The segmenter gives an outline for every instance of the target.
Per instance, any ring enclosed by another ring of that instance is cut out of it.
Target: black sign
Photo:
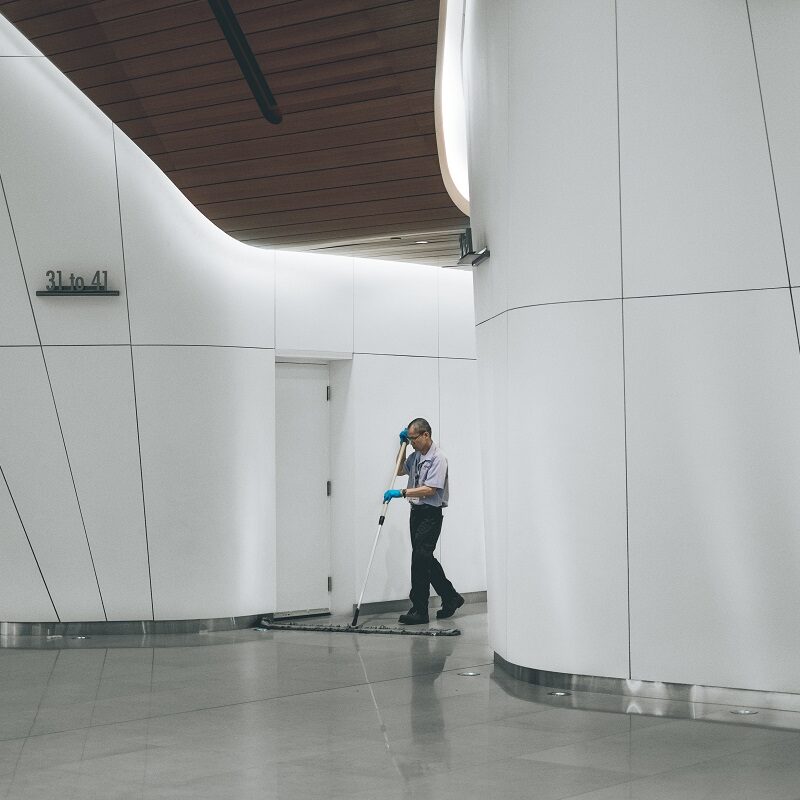
[[[48,270],[45,274],[47,281],[46,290],[36,290],[36,296],[85,296],[94,295],[119,296],[119,290],[109,290],[107,286],[108,270],[97,270],[88,282],[84,277],[71,272],[68,276],[64,275],[61,270]]]

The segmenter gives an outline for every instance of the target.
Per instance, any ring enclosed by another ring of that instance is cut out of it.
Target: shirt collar
[[[436,444],[432,442],[430,447],[426,454],[417,453],[419,463],[425,461],[432,460],[435,451],[438,449]]]

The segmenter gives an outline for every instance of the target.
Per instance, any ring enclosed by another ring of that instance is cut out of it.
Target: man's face
[[[409,428],[408,436],[409,442],[415,451],[424,449],[428,440],[429,435],[426,431],[422,433],[414,427]]]

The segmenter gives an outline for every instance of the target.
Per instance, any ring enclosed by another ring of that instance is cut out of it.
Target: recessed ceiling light
[[[416,241],[415,244],[426,244],[430,243],[426,240],[418,240],[420,241]]]
[[[567,696],[571,696],[571,693],[564,691],[553,691],[548,693],[549,695],[554,696],[560,697]]]
[[[479,676],[480,674],[479,672],[471,671],[467,671],[465,672],[461,672],[457,674],[460,676]]]
[[[730,713],[740,715],[751,715],[756,714],[759,712],[751,709],[738,709],[730,712]]]

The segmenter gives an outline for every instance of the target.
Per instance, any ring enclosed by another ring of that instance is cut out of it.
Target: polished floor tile
[[[583,795],[580,800],[693,800],[798,800],[800,796],[800,745],[795,741],[738,753],[722,758],[712,759],[687,767],[632,781],[614,790],[602,790]]]
[[[407,637],[247,630],[194,636],[99,637],[25,642],[26,648],[0,650],[0,800],[209,798],[215,800],[351,798],[357,800],[512,800],[516,798],[603,800],[800,800],[800,713],[774,711],[736,718],[726,706],[576,692],[562,699],[548,695],[548,688],[526,685],[495,669],[486,637],[485,606],[465,606],[448,625],[458,624],[464,635],[451,638]],[[375,617],[367,622],[386,623],[393,619]]]
[[[799,743],[797,735],[785,732],[714,724],[706,722],[673,721],[658,726],[599,738],[577,744],[554,748],[530,755],[533,760],[587,767],[600,767],[623,771],[636,775],[648,775],[685,767],[743,751],[786,742]]]

